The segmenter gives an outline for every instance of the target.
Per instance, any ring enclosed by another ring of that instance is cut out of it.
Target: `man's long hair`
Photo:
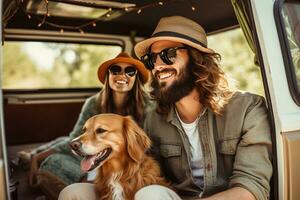
[[[115,107],[114,105],[112,89],[110,88],[108,78],[108,73],[107,73],[105,82],[103,87],[99,94],[97,99],[98,103],[98,112],[101,113],[114,113],[119,114],[124,116],[131,115],[134,119],[139,125],[142,125],[145,116],[144,115],[144,110],[148,100],[147,95],[144,88],[140,78],[138,74],[137,74],[135,82],[133,87],[129,92],[128,97],[126,101],[123,106],[123,111],[122,109],[121,113],[116,113]]]
[[[192,68],[185,71],[193,74],[191,75],[195,81],[194,85],[199,94],[199,100],[202,105],[212,110],[216,114],[221,115],[224,108],[227,103],[234,93],[235,89],[234,87],[230,87],[227,79],[223,70],[219,67],[218,63],[221,59],[220,54],[216,53],[204,53],[194,48],[187,46],[188,50],[189,58],[189,63],[187,67]],[[157,112],[161,114],[166,116],[170,111],[172,105],[167,105],[156,98],[154,90],[150,92],[152,98],[158,103]]]

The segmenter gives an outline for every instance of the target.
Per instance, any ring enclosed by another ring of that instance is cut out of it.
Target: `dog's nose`
[[[73,140],[70,144],[70,146],[73,150],[77,151],[80,147],[82,145],[80,141],[76,140],[74,142]]]

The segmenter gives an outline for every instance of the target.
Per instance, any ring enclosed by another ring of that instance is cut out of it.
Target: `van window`
[[[286,34],[285,35],[288,42],[287,46],[290,56],[289,55],[290,62],[289,62],[292,68],[291,72],[294,73],[291,77],[295,77],[297,84],[295,84],[298,91],[297,91],[299,94],[300,90],[300,3],[295,1],[288,1],[283,4],[283,5],[281,13],[283,19],[283,23]]]
[[[43,42],[15,41],[5,41],[3,48],[4,57],[3,64],[3,74],[2,81],[3,89],[55,89],[78,88],[92,88],[99,87],[100,82],[97,77],[97,71],[99,64],[114,57],[123,50],[120,46],[112,45],[86,44]]]
[[[221,60],[220,64],[226,75],[234,81],[233,83],[238,89],[258,94],[263,96],[265,95],[263,85],[260,68],[254,64],[254,54],[251,50],[240,27],[235,29],[208,36],[208,46],[214,50],[221,55]]]

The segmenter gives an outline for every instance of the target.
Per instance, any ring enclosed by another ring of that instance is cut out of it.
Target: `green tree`
[[[259,67],[254,64],[254,55],[247,43],[240,28],[229,31],[213,35],[208,37],[208,46],[213,49],[221,55],[222,59],[220,63],[222,68],[229,77],[236,81],[237,88],[246,91],[257,93],[264,96],[263,84]]]
[[[4,44],[3,53],[3,67],[2,72],[3,88],[10,89],[12,89],[21,86],[25,87],[29,85],[35,84],[40,82],[38,74],[39,73],[37,69],[33,60],[27,55],[25,51],[22,47],[21,44],[13,42],[8,45],[6,43]]]
[[[31,57],[37,57],[40,55],[32,55],[32,52],[36,54],[46,52],[44,51],[26,51],[26,49],[32,49],[31,43],[23,42],[8,42],[4,44],[3,82],[3,87],[7,89],[25,89],[58,88],[98,87],[101,85],[97,77],[97,70],[100,64],[101,63],[116,56],[121,51],[121,47],[104,45],[59,43],[40,43],[39,49],[50,51],[49,58],[45,60],[50,66],[46,67],[38,66],[37,61],[32,59]],[[30,46],[30,48],[25,48],[26,44]],[[51,59],[54,63],[51,65]]]
[[[97,70],[100,64],[101,63],[116,56],[121,50],[121,48],[114,46],[92,45],[79,45],[75,44],[71,45],[52,44],[47,47],[58,50],[59,52],[55,59],[50,76],[48,77],[48,81],[52,83],[56,83],[60,82],[59,85],[67,87],[97,87],[100,85],[99,81],[97,77]],[[73,54],[73,58],[71,62],[68,58],[69,54]]]

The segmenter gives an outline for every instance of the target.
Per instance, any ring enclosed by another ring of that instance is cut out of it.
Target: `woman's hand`
[[[49,156],[56,152],[52,149],[49,149],[32,156],[30,165],[29,180],[29,184],[31,187],[35,187],[38,186],[38,181],[37,176],[38,178],[38,173],[39,167],[42,161]]]
[[[34,155],[31,159],[30,167],[29,178],[29,185],[32,187],[34,187],[38,185],[37,179],[39,164],[38,158],[38,154],[36,155]]]

